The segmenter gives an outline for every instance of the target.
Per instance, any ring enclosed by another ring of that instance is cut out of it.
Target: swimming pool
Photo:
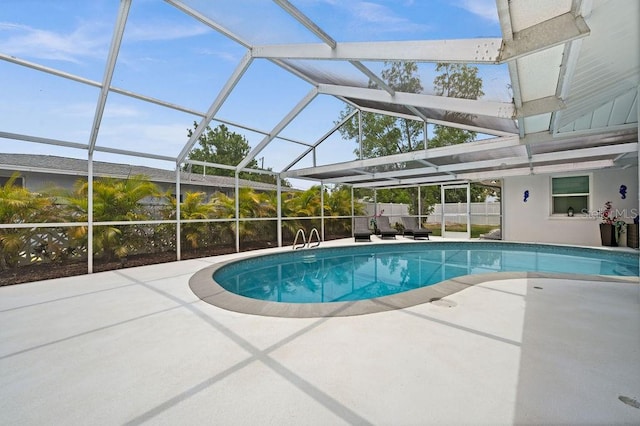
[[[375,299],[382,300],[390,296],[425,288],[444,282],[461,281],[460,277],[492,275],[505,272],[565,275],[597,275],[638,277],[638,254],[633,252],[616,252],[607,250],[538,244],[475,242],[436,242],[385,244],[299,250],[253,257],[220,265],[208,271],[208,280],[211,286],[217,284],[228,293],[250,299],[296,305],[350,302]]]

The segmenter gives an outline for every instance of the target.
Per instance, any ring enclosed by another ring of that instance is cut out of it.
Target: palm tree
[[[349,189],[345,187],[339,187],[325,194],[325,216],[351,216],[351,194]],[[332,219],[326,222],[325,228],[327,235],[340,236],[344,236],[351,235],[351,219]],[[358,202],[354,202],[354,215],[360,215],[364,214],[364,207],[362,203]]]
[[[274,194],[262,192],[257,192],[251,188],[244,187],[239,189],[238,197],[239,211],[239,217],[244,219],[259,218],[272,218],[276,216],[276,206],[274,203]],[[273,226],[264,226],[264,222],[243,221],[239,222],[239,230],[241,238],[250,239],[255,239],[270,234],[272,230]],[[235,218],[235,198],[221,193],[215,196],[212,202],[216,217],[223,218]],[[235,223],[230,229],[235,232]]]
[[[19,174],[15,172],[6,183],[0,187],[0,223],[7,224],[50,222],[58,220],[57,208],[50,197],[37,193],[32,192],[15,184]],[[21,253],[27,253],[29,244],[33,235],[40,232],[32,228],[1,228],[0,233],[0,268],[4,270],[17,266]]]
[[[180,215],[182,220],[188,220],[207,219],[213,216],[213,205],[205,201],[206,194],[203,192],[186,192],[184,200],[180,205]],[[207,235],[208,224],[203,222],[192,222],[181,225],[182,235],[190,244],[192,249],[198,249],[202,243],[202,236]],[[172,196],[171,201],[175,212],[176,199]]]
[[[140,202],[147,197],[161,197],[159,190],[146,176],[136,175],[123,180],[112,178],[103,178],[95,180],[93,184],[93,222],[128,221],[135,221],[151,219],[150,211]],[[93,234],[94,252],[109,260],[114,256],[121,258],[145,245],[144,238],[135,228],[131,227],[122,228],[110,225],[94,226]],[[67,196],[68,210],[73,221],[88,221],[88,183],[83,180],[77,180],[72,193]],[[88,226],[79,226],[70,229],[70,236],[80,244],[86,247]]]

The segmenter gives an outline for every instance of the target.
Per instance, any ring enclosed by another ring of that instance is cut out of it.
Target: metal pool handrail
[[[319,234],[317,228],[313,228],[310,233],[309,240],[307,241],[304,229],[300,228],[296,233],[293,244],[292,248],[295,250],[305,248],[305,247],[310,248],[318,247],[321,242]],[[314,235],[316,236],[316,243],[312,246],[310,245]],[[301,245],[297,246],[297,242],[300,235],[302,239]]]

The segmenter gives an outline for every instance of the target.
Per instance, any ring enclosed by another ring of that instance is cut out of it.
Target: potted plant
[[[600,227],[600,232],[602,245],[607,246],[618,246],[619,236],[625,231],[626,223],[616,216],[613,210],[611,201],[607,201],[604,206],[604,208],[600,213],[601,220]]]

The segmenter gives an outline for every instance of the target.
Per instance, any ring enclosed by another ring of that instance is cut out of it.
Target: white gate
[[[471,235],[470,210],[470,184],[458,185],[441,186],[442,213],[441,234],[444,238],[462,238],[470,239]]]

